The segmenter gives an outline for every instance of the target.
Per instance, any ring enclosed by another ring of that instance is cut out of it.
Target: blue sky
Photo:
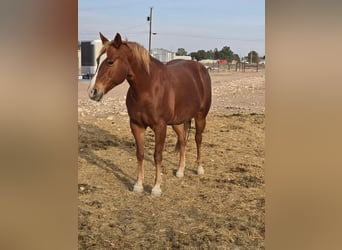
[[[118,31],[123,37],[139,43],[148,49],[148,42],[149,22],[145,19],[149,14],[149,8],[153,6],[152,27],[152,32],[156,32],[156,35],[152,35],[152,48],[162,48],[175,51],[179,48],[183,48],[189,53],[202,49],[207,50],[216,48],[220,50],[224,46],[229,46],[233,52],[245,57],[249,51],[254,50],[261,56],[265,55],[265,0],[217,0],[213,1],[205,0],[111,0],[79,0],[78,5],[78,40],[88,40],[99,39],[99,31],[112,40]]]

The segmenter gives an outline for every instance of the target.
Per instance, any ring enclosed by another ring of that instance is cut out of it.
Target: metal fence
[[[205,67],[211,72],[223,72],[227,71],[246,72],[254,71],[258,72],[260,70],[264,70],[265,68],[265,64],[249,63],[244,63],[246,62],[241,63],[231,64],[230,63],[226,64],[220,64],[217,62],[213,63],[204,63]]]

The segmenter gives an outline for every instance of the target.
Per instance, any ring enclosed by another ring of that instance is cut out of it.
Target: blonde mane
[[[124,44],[128,46],[131,50],[134,58],[144,67],[148,74],[150,73],[150,56],[148,51],[141,45],[135,42],[129,41],[126,40],[121,43]],[[104,53],[105,53],[108,48],[108,47],[112,45],[114,41],[110,41],[110,42],[105,43],[101,49],[100,54],[100,55]]]
[[[141,45],[135,42],[126,41],[126,43],[131,50],[133,54],[133,55],[137,60],[137,61],[141,63],[146,70],[149,75],[150,69],[150,56],[148,51]]]

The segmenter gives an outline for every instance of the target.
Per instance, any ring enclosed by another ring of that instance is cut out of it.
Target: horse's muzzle
[[[88,91],[88,92],[90,99],[97,101],[100,101],[102,98],[104,94],[103,91],[100,90],[96,88],[93,88]]]

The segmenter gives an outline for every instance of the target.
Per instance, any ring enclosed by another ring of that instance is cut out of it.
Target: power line
[[[142,24],[138,24],[140,25],[131,26],[126,28],[123,28],[123,30],[128,30],[140,27],[145,26],[146,26],[146,23]]]
[[[225,40],[237,41],[248,42],[256,42],[261,41],[259,42],[264,42],[264,39],[245,39],[237,38],[219,37],[214,36],[198,35],[194,35],[182,33],[161,33],[157,32],[155,33],[159,35],[170,36],[178,36],[195,38],[208,39]]]
[[[124,28],[121,30],[132,30],[131,32],[123,32],[126,34],[141,34],[145,33],[145,34],[149,33],[149,48],[151,44],[151,35],[166,36],[188,37],[189,38],[209,39],[222,40],[232,41],[249,42],[263,42],[266,40],[264,39],[249,39],[225,37],[215,36],[201,35],[184,33],[162,32],[152,32],[152,10],[153,8],[151,6],[150,11],[150,16],[147,17],[147,21],[149,22],[149,30],[133,30],[132,29],[141,27],[146,25],[146,23],[127,27],[128,28]],[[89,31],[82,31],[84,32],[79,32],[79,35],[92,36],[90,35],[96,34],[97,36],[97,32]]]
[[[123,34],[127,34],[128,36],[128,34],[132,35],[137,34],[146,34],[149,32],[146,30],[142,31],[138,31],[126,32]]]

